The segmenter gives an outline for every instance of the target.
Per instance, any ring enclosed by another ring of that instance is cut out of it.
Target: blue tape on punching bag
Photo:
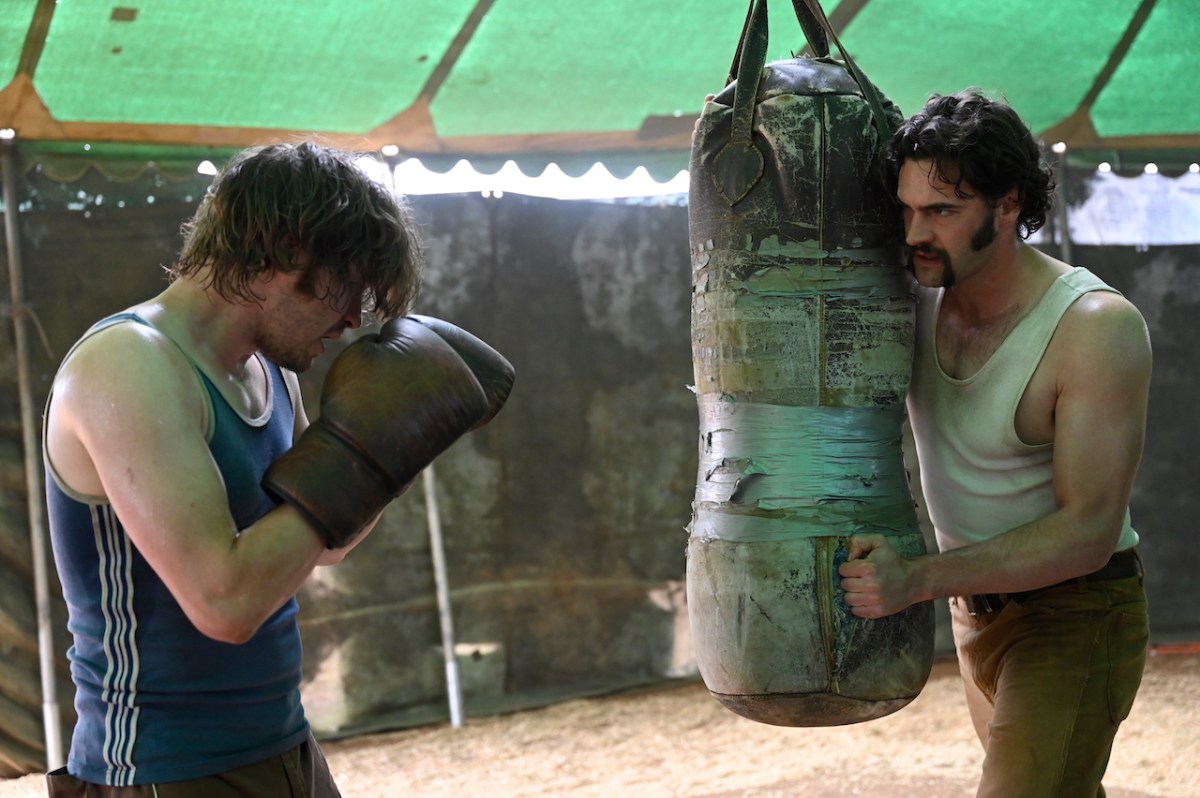
[[[917,530],[899,444],[902,407],[856,408],[797,407],[738,403],[705,397],[700,400],[702,427],[709,431],[701,441],[699,474],[691,533],[692,537],[744,542],[789,540],[808,537],[848,536],[866,529],[891,534],[914,534]]]

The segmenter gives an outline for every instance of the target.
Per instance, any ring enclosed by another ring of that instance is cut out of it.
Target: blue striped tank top
[[[243,645],[215,641],[198,631],[125,533],[120,520],[105,500],[80,495],[62,485],[46,458],[48,514],[55,561],[68,609],[68,626],[74,640],[69,655],[78,718],[67,763],[69,773],[85,781],[118,786],[185,780],[226,771],[274,756],[295,747],[309,735],[300,701],[301,651],[296,598],[290,599]],[[291,446],[294,412],[280,368],[263,360],[269,377],[268,410],[260,419],[248,420],[239,415],[193,362],[210,407],[209,446],[228,490],[230,510],[239,530],[249,526],[276,506],[258,483],[267,466]],[[124,312],[98,322],[83,337],[120,322],[149,323],[134,314]]]

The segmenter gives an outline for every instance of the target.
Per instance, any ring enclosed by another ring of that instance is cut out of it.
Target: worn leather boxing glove
[[[448,322],[427,316],[413,314],[407,317],[419,322],[435,332],[453,348],[465,361],[479,381],[488,400],[488,412],[472,429],[485,425],[499,412],[512,389],[515,375],[512,367],[503,357],[499,363],[495,357],[496,353],[489,345],[467,331]]]
[[[270,465],[261,482],[268,494],[297,508],[332,549],[350,544],[390,501],[404,491],[416,476],[462,435],[491,419],[506,400],[514,378],[511,364],[490,346],[451,324],[434,320],[445,333],[470,343],[463,354],[427,323],[408,317],[388,321],[377,334],[365,335],[346,348],[333,363],[323,383],[320,414],[287,452]]]

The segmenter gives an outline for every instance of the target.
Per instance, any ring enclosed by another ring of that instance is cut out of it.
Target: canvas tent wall
[[[478,195],[414,198],[429,247],[430,265],[420,310],[456,321],[495,343],[518,366],[519,385],[501,419],[438,460],[438,480],[468,716],[695,675],[682,595],[683,555],[696,463],[696,423],[689,347],[685,207],[570,203],[511,196],[487,199]],[[446,719],[447,707],[423,499],[414,490],[387,512],[383,527],[351,561],[318,576],[303,594],[302,630],[306,648],[305,702],[322,734],[335,735]],[[157,291],[178,245],[178,224],[194,209],[207,178],[148,167],[116,180],[89,166],[70,183],[37,168],[35,156],[25,163],[19,221],[28,275],[25,298],[46,336],[32,347],[36,402],[43,400],[59,356],[92,320]],[[1078,247],[1077,258],[1125,291],[1145,312],[1155,340],[1156,366],[1147,456],[1133,501],[1148,567],[1156,644],[1196,640],[1200,630],[1187,608],[1200,598],[1199,563],[1182,535],[1200,508],[1186,481],[1199,423],[1188,407],[1197,387],[1193,352],[1200,298],[1193,247]],[[3,585],[29,585],[18,415],[14,400],[11,339],[4,338],[0,412],[2,497],[3,537]],[[19,635],[6,638],[8,668],[34,673],[31,596],[9,590],[0,605]],[[30,718],[31,756],[37,756],[37,683],[0,700]],[[67,726],[71,691],[65,676],[65,617],[55,606],[55,647]],[[323,365],[304,377],[308,401],[315,403]],[[950,651],[943,613],[938,650]]]

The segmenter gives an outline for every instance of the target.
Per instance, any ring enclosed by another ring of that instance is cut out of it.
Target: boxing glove
[[[466,432],[491,419],[507,399],[514,378],[511,364],[487,344],[443,321],[436,326],[454,337],[462,353],[427,324],[407,317],[388,321],[377,334],[365,335],[346,348],[335,360],[324,380],[319,415],[291,448],[268,467],[261,484],[271,496],[296,508],[332,549],[350,544],[391,500],[402,493],[421,471]]]
[[[473,429],[483,426],[491,420],[500,410],[512,389],[515,373],[510,364],[501,358],[502,363],[495,360],[495,351],[480,339],[463,329],[445,321],[426,316],[413,314],[407,317],[417,321],[435,332],[461,356],[480,382],[489,403],[488,411]]]

